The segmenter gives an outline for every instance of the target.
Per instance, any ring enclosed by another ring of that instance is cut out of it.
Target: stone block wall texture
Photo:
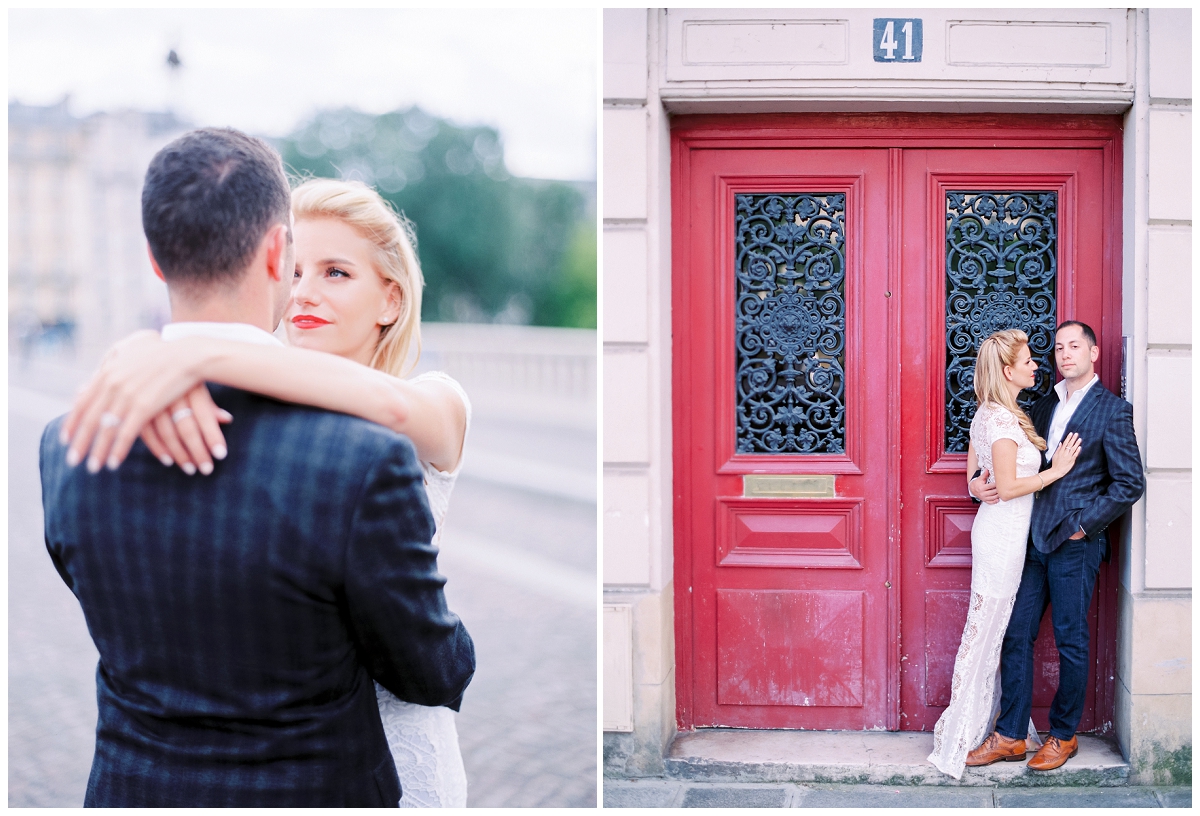
[[[608,9],[604,13],[603,121],[603,298],[602,302],[604,410],[603,450],[604,472],[604,572],[606,608],[623,607],[631,614],[605,616],[605,641],[629,645],[633,665],[626,667],[618,655],[604,657],[604,687],[614,683],[625,697],[613,705],[632,712],[632,729],[606,731],[604,738],[605,773],[623,776],[661,775],[664,755],[675,732],[670,456],[669,158],[667,116],[658,100],[656,72],[657,12],[645,9]],[[608,631],[607,627],[628,627],[621,631]]]
[[[1192,509],[1191,294],[1191,9],[1152,9],[1137,11],[1135,96],[1126,118],[1125,231],[1127,269],[1125,291],[1126,334],[1132,337],[1131,359],[1127,363],[1136,428],[1145,459],[1147,487],[1145,497],[1132,514],[1129,556],[1119,601],[1116,726],[1119,745],[1131,765],[1131,780],[1145,784],[1191,784],[1191,583]]]

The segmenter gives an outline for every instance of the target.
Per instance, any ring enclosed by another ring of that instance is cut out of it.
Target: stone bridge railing
[[[514,420],[594,430],[597,426],[597,332],[590,330],[484,324],[425,323],[422,328],[423,351],[417,370],[441,369],[459,380],[467,391],[477,413]]]

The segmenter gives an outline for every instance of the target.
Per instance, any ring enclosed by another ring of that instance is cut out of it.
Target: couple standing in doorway
[[[1090,641],[1087,616],[1100,563],[1108,557],[1107,527],[1138,500],[1145,486],[1132,420],[1132,405],[1103,388],[1094,369],[1100,351],[1092,328],[1078,321],[1065,321],[1056,330],[1055,359],[1063,380],[1032,406],[1032,419],[1015,402],[1020,391],[1033,386],[1036,369],[1025,333],[1014,329],[996,332],[982,342],[976,362],[974,384],[978,405],[971,427],[968,457],[969,491],[982,503],[972,529],[972,569],[970,606],[953,673],[951,702],[936,724],[930,761],[945,773],[959,779],[965,767],[1024,760],[1029,749],[1038,751],[1027,766],[1041,772],[1060,767],[1079,750],[1075,734],[1085,702]],[[1050,710],[1050,734],[1042,745],[1031,719],[1035,640],[1048,604],[1051,608],[1059,659],[1059,685]]]

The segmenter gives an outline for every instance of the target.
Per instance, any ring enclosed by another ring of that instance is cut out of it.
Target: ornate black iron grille
[[[737,453],[840,454],[845,450],[845,194],[812,193],[800,195],[753,194],[736,195],[736,279]]]
[[[983,339],[999,329],[1019,328],[1029,336],[1031,353],[1039,367],[1034,387],[1023,392],[1019,401],[1025,407],[1052,387],[1052,355],[1056,313],[1057,192],[1050,191],[1016,192],[970,191],[947,191],[946,268],[946,378],[945,451],[964,452],[968,449],[970,424],[975,408],[973,373],[978,348]]]

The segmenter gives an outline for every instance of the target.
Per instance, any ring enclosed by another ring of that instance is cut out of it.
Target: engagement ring
[[[104,412],[101,416],[99,422],[101,428],[107,428],[119,426],[122,422],[121,418],[110,412]]]
[[[173,422],[177,423],[184,419],[193,416],[193,411],[189,408],[181,408],[173,413],[171,416]]]

